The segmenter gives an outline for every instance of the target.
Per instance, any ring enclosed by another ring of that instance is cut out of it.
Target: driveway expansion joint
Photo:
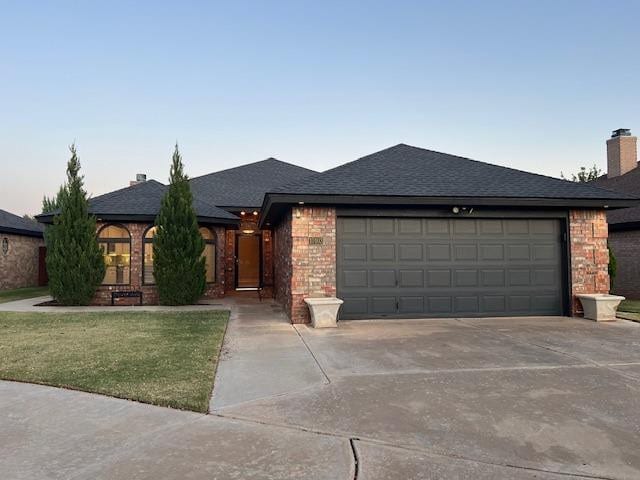
[[[327,384],[331,384],[331,380],[323,368],[315,355],[303,336],[298,329],[297,325],[293,325],[293,327],[302,342],[320,370],[325,378]]]

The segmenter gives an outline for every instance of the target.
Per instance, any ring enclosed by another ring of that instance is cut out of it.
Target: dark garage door
[[[559,219],[497,219],[381,218],[339,217],[337,235],[337,296],[345,301],[341,311],[341,318],[348,319],[390,317],[450,317],[540,315],[562,315],[562,245]]]

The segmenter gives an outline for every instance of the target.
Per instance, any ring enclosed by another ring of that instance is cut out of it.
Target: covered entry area
[[[343,319],[432,317],[465,317],[561,315],[565,312],[565,221],[561,218],[504,218],[497,214],[490,218],[461,217],[337,216],[337,296],[345,301],[340,314]]]

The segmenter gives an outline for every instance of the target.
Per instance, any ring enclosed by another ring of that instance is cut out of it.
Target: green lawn
[[[48,287],[28,287],[17,289],[0,291],[0,303],[4,303],[12,301],[48,295]]]
[[[0,378],[72,388],[165,406],[202,412],[207,412],[217,363],[228,319],[228,312],[220,311],[165,313],[150,312],[66,313],[18,313],[0,312]]]
[[[623,301],[622,301],[618,309],[618,311],[634,313],[640,313],[640,300],[625,300]]]
[[[619,305],[618,312],[622,313],[621,317],[625,318],[629,320],[640,321],[640,300],[625,300]]]

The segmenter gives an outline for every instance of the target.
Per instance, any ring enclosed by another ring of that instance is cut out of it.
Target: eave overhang
[[[640,199],[597,199],[551,198],[499,197],[448,197],[349,195],[293,194],[266,193],[261,210],[262,214],[258,228],[263,228],[267,223],[272,224],[278,221],[283,212],[291,206],[304,204],[315,205],[339,205],[352,206],[357,205],[370,206],[374,205],[407,206],[463,206],[474,207],[487,206],[532,208],[530,207],[562,208],[614,209],[632,207],[640,205]]]

